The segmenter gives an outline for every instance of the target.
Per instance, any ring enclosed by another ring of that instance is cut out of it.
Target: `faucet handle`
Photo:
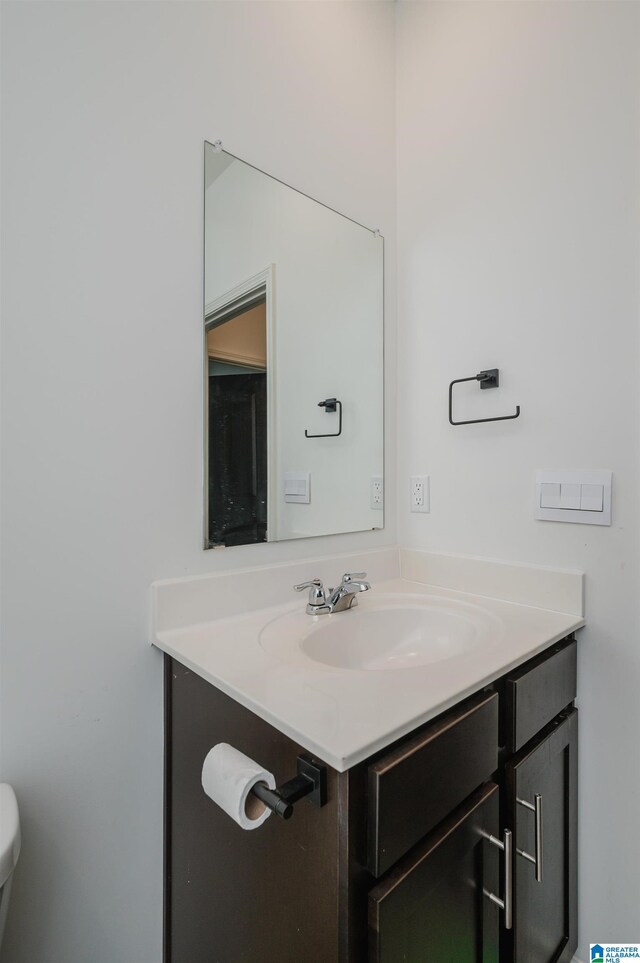
[[[365,579],[368,573],[365,572],[358,573],[345,573],[342,578],[343,583],[348,583],[352,581],[361,581]]]
[[[325,604],[326,599],[322,580],[317,577],[311,580],[294,586],[294,590],[300,592],[309,589],[309,597],[308,604],[311,606],[320,606]]]
[[[323,581],[317,577],[313,579],[306,582],[295,585],[293,587],[295,591],[299,592],[303,591],[308,588],[323,588]]]

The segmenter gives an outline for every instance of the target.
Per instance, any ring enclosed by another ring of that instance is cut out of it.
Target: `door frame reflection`
[[[209,448],[209,375],[208,334],[215,327],[245,312],[251,307],[264,301],[266,320],[267,471],[267,541],[275,540],[277,529],[277,500],[278,492],[277,473],[276,410],[275,387],[276,383],[275,290],[275,264],[270,264],[267,268],[241,282],[236,286],[204,304],[203,359],[203,427],[204,431],[203,498],[204,505],[203,548],[207,550],[216,547],[209,540],[209,467],[211,459]]]

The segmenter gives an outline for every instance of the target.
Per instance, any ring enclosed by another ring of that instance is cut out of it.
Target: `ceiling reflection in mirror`
[[[383,237],[210,144],[205,143],[205,255],[204,259],[205,395],[205,548],[212,548],[383,528]]]

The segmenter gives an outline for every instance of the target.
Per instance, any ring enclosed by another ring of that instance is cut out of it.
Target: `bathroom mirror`
[[[383,528],[383,237],[222,150],[218,144],[205,143],[204,355],[205,359],[205,549]]]

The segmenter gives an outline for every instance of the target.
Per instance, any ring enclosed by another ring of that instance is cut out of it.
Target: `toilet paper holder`
[[[327,801],[327,767],[301,754],[297,758],[297,776],[293,778],[274,790],[269,789],[264,783],[258,783],[252,787],[251,792],[268,808],[283,819],[289,819],[293,813],[293,804],[305,796],[309,796],[312,803],[321,808]]]

